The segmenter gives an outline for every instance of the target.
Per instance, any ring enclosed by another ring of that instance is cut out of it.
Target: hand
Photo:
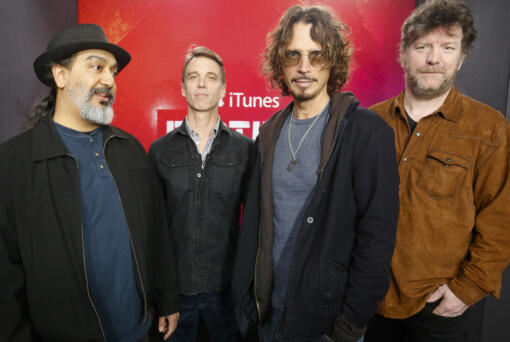
[[[449,288],[446,284],[444,284],[431,294],[427,301],[428,302],[434,302],[442,298],[441,302],[439,304],[433,311],[434,314],[446,317],[456,317],[462,315],[469,306],[462,302]]]
[[[163,316],[159,317],[159,324],[158,331],[161,333],[166,333],[163,337],[164,340],[166,340],[170,337],[177,327],[177,325],[179,317],[179,313],[175,313],[167,316]]]

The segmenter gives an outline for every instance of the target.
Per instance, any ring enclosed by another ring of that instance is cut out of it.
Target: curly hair
[[[33,104],[29,110],[27,120],[25,121],[24,128],[25,131],[30,129],[38,123],[40,119],[48,115],[53,115],[55,110],[56,98],[56,85],[54,81],[52,72],[50,68],[45,76],[44,75],[45,79],[52,80],[49,93],[48,94],[37,99]],[[57,64],[66,67],[72,66],[71,65],[74,60],[73,57],[69,57],[61,60],[57,62],[52,63],[52,65]]]
[[[400,50],[404,51],[408,48],[419,38],[436,28],[441,27],[450,27],[458,23],[462,29],[462,50],[463,54],[467,55],[471,48],[473,42],[476,38],[477,32],[475,28],[471,11],[464,3],[458,0],[430,0],[425,2],[421,5],[407,18],[402,26],[401,33],[401,41]]]
[[[324,68],[330,68],[330,75],[327,86],[327,92],[331,96],[336,92],[340,90],[347,80],[349,73],[350,58],[352,53],[348,39],[349,30],[347,26],[334,16],[332,10],[327,7],[318,5],[312,6],[301,6],[297,5],[290,8],[283,14],[276,29],[268,34],[266,49],[262,55],[263,59],[262,64],[262,72],[267,78],[274,90],[280,88],[282,96],[289,95],[289,89],[283,78],[285,66],[283,59],[285,50],[292,38],[294,24],[301,22],[307,24],[313,24],[310,33],[312,40],[319,44],[328,61]]]

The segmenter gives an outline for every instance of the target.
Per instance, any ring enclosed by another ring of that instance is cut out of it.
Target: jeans
[[[393,319],[387,318],[377,315],[372,319],[368,326],[367,332],[365,336],[365,342],[401,342],[405,341],[410,342],[465,342],[467,337],[466,313],[456,317],[444,317],[431,313],[440,301],[432,303],[427,303],[424,309],[411,317],[404,319]]]
[[[282,313],[282,309],[274,308],[273,306],[270,320],[267,324],[263,326],[259,326],[258,330],[260,342],[272,342],[272,334],[275,326],[281,313]],[[309,342],[331,342],[332,340],[323,335],[323,336],[316,337]],[[363,338],[362,338],[357,342],[363,342]]]
[[[240,336],[233,311],[233,305],[230,290],[220,291],[208,293],[202,293],[191,296],[179,296],[180,303],[179,304],[180,315],[177,328],[168,341],[173,342],[194,342],[197,338],[197,332],[199,317],[201,315],[208,331],[209,337],[211,342],[237,342]]]

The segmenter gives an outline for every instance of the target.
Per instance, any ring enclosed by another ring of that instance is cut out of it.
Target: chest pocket
[[[450,153],[432,150],[428,152],[426,163],[418,181],[417,186],[429,195],[430,197],[438,199],[446,198],[455,196],[459,190],[466,173],[470,166],[471,160]]]
[[[187,159],[183,158],[169,158],[162,156],[158,161],[158,165],[157,165],[160,175],[163,179],[166,185],[168,194],[171,195],[172,192],[178,190],[183,191],[191,187],[191,183],[190,173],[189,169],[191,165],[191,161]]]
[[[239,192],[241,187],[242,177],[244,172],[243,161],[245,157],[239,153],[226,153],[213,156],[212,167],[210,168],[211,176],[210,180],[214,182],[211,186],[216,189],[222,189],[222,191],[235,192]]]

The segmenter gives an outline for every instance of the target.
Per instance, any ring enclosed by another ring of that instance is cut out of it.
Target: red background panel
[[[80,23],[96,23],[102,26],[111,41],[124,47],[132,56],[132,62],[117,77],[118,92],[115,106],[116,114],[114,124],[136,135],[146,147],[156,138],[166,133],[167,128],[184,119],[187,108],[186,101],[181,95],[181,73],[185,53],[191,44],[204,45],[214,50],[223,58],[226,70],[227,92],[219,114],[226,123],[251,137],[257,136],[258,125],[289,102],[290,98],[279,98],[279,92],[270,88],[260,72],[261,54],[265,47],[266,36],[277,24],[282,13],[297,1],[279,0],[239,1],[231,0],[83,0],[78,2],[78,19]],[[370,105],[397,94],[403,87],[402,71],[397,62],[397,56],[400,27],[404,19],[414,8],[416,2],[407,0],[338,0],[320,2],[333,8],[337,14],[351,29],[350,39],[354,48],[351,78],[344,89],[354,91],[363,106]]]

